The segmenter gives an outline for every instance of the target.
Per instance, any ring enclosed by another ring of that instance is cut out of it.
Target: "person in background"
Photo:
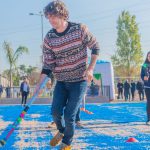
[[[130,102],[130,85],[127,79],[124,83],[124,93],[125,101],[129,100]]]
[[[5,88],[6,96],[6,98],[10,98],[11,96],[11,89],[9,85]]]
[[[131,81],[131,85],[130,83],[131,87],[131,91],[132,101],[134,101],[135,96],[136,84],[132,79]]]
[[[81,123],[80,114],[80,109],[83,111],[85,111],[85,104],[86,92],[85,93],[82,100],[82,107],[81,108],[79,107],[77,112],[75,122],[76,122],[76,126],[81,127],[84,125]]]
[[[118,99],[122,98],[123,100],[123,84],[121,80],[119,80],[117,84],[118,92],[118,94],[117,99]]]
[[[146,110],[147,114],[147,119],[146,124],[149,125],[150,125],[150,50],[147,54],[144,64],[142,65],[141,72],[141,79],[143,80],[144,84],[145,91],[147,102]]]
[[[1,98],[3,91],[3,87],[0,83],[0,98]]]
[[[95,96],[95,83],[93,79],[91,82],[90,88],[91,90],[91,96]]]
[[[136,87],[136,88],[138,92],[140,101],[144,100],[144,85],[142,80],[141,79],[137,82]]]
[[[22,100],[21,105],[23,106],[24,105],[25,107],[27,99],[27,98],[29,94],[30,90],[30,89],[27,77],[24,77],[23,81],[20,86],[20,91],[22,96]]]

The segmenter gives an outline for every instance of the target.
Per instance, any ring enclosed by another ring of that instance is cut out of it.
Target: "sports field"
[[[85,113],[86,112],[81,112],[81,119],[84,126],[83,128],[76,128],[76,133],[72,145],[74,150],[78,150],[82,149],[87,150],[150,150],[150,126],[145,125],[146,117],[146,106],[144,102],[139,103],[120,103],[98,104],[90,104],[86,105],[86,108],[95,114],[90,115]],[[14,132],[9,139],[4,147],[0,149],[5,150],[47,150],[51,149],[54,150],[59,147],[53,148],[49,146],[49,142],[52,137],[56,132],[55,128],[48,128],[48,125],[52,120],[50,112],[51,105],[33,105],[28,112],[25,117],[21,124]],[[0,139],[6,136],[7,133],[15,119],[18,117],[23,108],[18,105],[4,105],[0,107]],[[133,142],[129,143],[125,141],[132,137],[133,137],[140,142]]]

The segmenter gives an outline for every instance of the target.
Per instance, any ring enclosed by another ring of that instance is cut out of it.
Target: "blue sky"
[[[136,15],[136,20],[139,25],[139,32],[141,36],[141,40],[142,48],[144,55],[144,57],[149,50],[150,44],[150,20],[148,16],[150,16],[150,0],[117,0],[119,1],[111,0],[104,0],[106,1],[98,0],[64,0],[69,10],[70,14],[70,21],[82,23],[86,24],[91,32],[95,35],[100,44],[101,50],[100,59],[106,60],[110,61],[110,56],[115,53],[116,47],[115,45],[117,37],[116,23],[119,15],[123,10],[129,11],[131,15]],[[40,62],[40,56],[42,51],[40,47],[41,43],[41,23],[40,16],[30,16],[29,13],[37,13],[43,10],[43,8],[51,1],[47,0],[23,0],[25,1],[15,0],[12,1],[8,0],[2,0],[0,6],[0,71],[4,70],[9,68],[2,46],[3,42],[6,41],[10,42],[14,50],[20,45],[25,46],[29,48],[30,54],[22,56],[18,61],[18,65],[23,64],[27,65],[39,66]],[[46,19],[44,17],[44,36],[51,27]]]

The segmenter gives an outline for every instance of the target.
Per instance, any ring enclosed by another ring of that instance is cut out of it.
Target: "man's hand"
[[[85,80],[88,80],[86,81],[91,82],[93,79],[93,69],[89,69],[89,68],[84,72],[84,76],[83,74]]]
[[[87,80],[89,82],[91,82],[93,79],[93,74],[96,63],[98,56],[99,55],[92,54],[91,56],[91,60],[89,65],[87,69],[84,73],[83,75],[86,81]]]

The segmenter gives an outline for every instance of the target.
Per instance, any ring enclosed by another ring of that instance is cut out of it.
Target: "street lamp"
[[[38,13],[29,13],[29,15],[34,15],[42,17],[41,18],[41,29],[42,41],[43,43],[43,13],[41,11]]]

